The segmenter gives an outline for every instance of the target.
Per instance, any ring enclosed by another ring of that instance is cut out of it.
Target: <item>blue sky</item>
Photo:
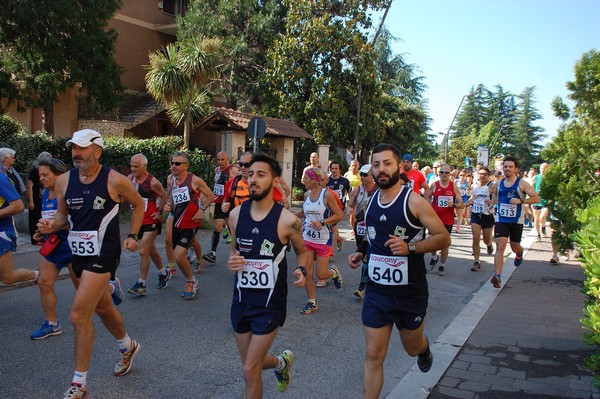
[[[535,86],[536,106],[543,118],[537,124],[544,128],[549,138],[555,136],[560,121],[553,115],[550,104],[553,97],[558,95],[567,100],[566,82],[574,79],[573,67],[585,51],[600,49],[600,0],[454,0],[394,0],[385,23],[392,35],[400,40],[393,44],[394,53],[403,54],[405,61],[418,66],[428,88],[426,96],[429,102],[432,133],[446,132],[463,97],[472,87],[481,83],[491,90],[499,83],[508,92],[519,95],[527,86]]]

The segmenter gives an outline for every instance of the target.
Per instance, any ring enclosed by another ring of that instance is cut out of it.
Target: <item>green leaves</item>
[[[213,78],[217,76],[216,70],[221,43],[219,39],[196,36],[192,36],[178,43],[169,44],[162,50],[149,54],[149,65],[145,66],[148,71],[145,77],[147,90],[156,100],[161,102],[167,109],[167,114],[173,123],[177,126],[184,124],[184,148],[189,148],[189,141],[192,124],[200,119],[208,113],[209,109],[210,96],[205,89]]]

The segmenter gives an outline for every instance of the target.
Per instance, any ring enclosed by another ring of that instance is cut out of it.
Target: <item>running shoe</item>
[[[489,255],[493,255],[494,249],[493,250],[493,245],[491,244],[487,246],[487,254]]]
[[[124,352],[119,351],[119,358],[117,363],[114,369],[114,376],[122,376],[128,373],[132,365],[134,357],[135,357],[141,348],[141,345],[136,341],[132,339],[131,348]]]
[[[182,292],[182,297],[184,297],[184,299],[189,300],[193,299],[197,293],[199,289],[199,284],[197,280],[193,280],[195,281],[187,281],[185,287],[183,294]]]
[[[216,253],[213,251],[211,251],[207,254],[205,254],[201,257],[205,260],[210,263],[216,263]]]
[[[195,262],[197,259],[197,257],[193,248],[189,248],[187,252],[187,260],[191,263]]]
[[[160,289],[164,289],[168,286],[168,282],[171,278],[171,275],[169,271],[167,270],[166,269],[165,274],[159,274],[158,277],[158,285],[157,287],[160,291]]]
[[[335,274],[332,278],[332,280],[336,288],[336,289],[340,289],[342,286],[343,280],[341,275],[337,266],[333,265],[331,269],[335,272]]]
[[[438,269],[438,275],[440,276],[444,276],[445,274],[445,267],[443,266],[439,266]]]
[[[316,284],[316,287],[321,288],[326,287],[327,283],[327,280],[318,280]]]
[[[42,326],[37,330],[32,333],[31,339],[36,340],[40,340],[48,337],[60,335],[64,332],[58,320],[56,326],[50,325],[47,319]]]
[[[354,296],[359,299],[363,299],[365,294],[365,289],[363,288],[357,288],[353,293]]]
[[[473,265],[470,270],[474,272],[479,272],[481,270],[481,266],[479,261],[475,261],[473,264]]]
[[[87,386],[85,386],[85,387],[80,384],[75,383],[71,383],[70,387],[69,388],[65,393],[63,397],[63,399],[84,399],[88,398],[87,391]]]
[[[114,291],[111,295],[112,300],[115,306],[117,306],[121,304],[124,296],[123,291],[120,284],[120,280],[117,278],[113,279],[115,280],[110,280],[108,283],[114,287]]]
[[[501,277],[494,273],[491,279],[490,278],[490,282],[494,287],[495,288],[501,288]]]
[[[230,232],[228,228],[229,227],[225,227],[223,230],[223,238],[226,239],[230,237]]]
[[[537,238],[537,240],[538,242],[542,240],[541,234],[540,236],[538,233]]]
[[[303,314],[309,314],[317,311],[319,308],[317,302],[313,303],[309,301],[300,312]]]
[[[146,285],[142,283],[138,280],[132,287],[127,290],[128,293],[135,296],[145,296],[146,294]],[[159,283],[160,285],[160,280]]]
[[[523,252],[521,251],[520,253],[516,254],[514,261],[514,266],[517,267],[521,265],[523,261]]]
[[[202,274],[206,263],[206,261],[202,260],[202,262],[196,262],[196,265],[193,270],[193,273],[198,274]]]
[[[426,373],[431,369],[433,361],[433,357],[432,355],[427,337],[426,336],[427,342],[428,342],[426,351],[423,353],[418,355],[418,357],[417,364],[421,372]]]
[[[285,362],[285,366],[282,371],[275,370],[275,383],[279,392],[283,393],[287,390],[292,379],[291,368],[294,358],[293,352],[286,350],[277,357],[281,359]]]
[[[177,272],[177,266],[176,268],[175,264],[169,264],[167,267],[167,271],[169,272],[171,276],[174,276]]]
[[[554,255],[553,255],[549,262],[552,264],[558,264],[559,262],[559,258],[556,254]]]
[[[433,257],[432,257],[427,268],[428,271],[434,270],[433,269],[438,262],[439,261],[439,257],[437,256]]]
[[[338,252],[341,252],[343,248],[344,244],[344,241],[342,237],[339,237],[338,241],[337,242],[337,248]]]

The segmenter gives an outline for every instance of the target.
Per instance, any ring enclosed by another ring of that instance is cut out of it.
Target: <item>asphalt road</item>
[[[120,307],[129,334],[143,346],[129,375],[114,378],[112,371],[117,358],[116,343],[96,317],[96,343],[88,378],[90,398],[126,398],[137,399],[166,398],[241,398],[244,385],[240,362],[229,320],[229,312],[233,288],[233,275],[225,266],[229,249],[222,239],[217,255],[217,265],[206,265],[203,275],[199,275],[200,293],[195,299],[186,302],[180,296],[185,281],[180,272],[170,281],[167,290],[156,290],[157,277],[152,265],[149,280],[147,297],[127,298]],[[307,300],[304,290],[289,286],[288,316],[272,347],[274,355],[290,348],[294,353],[293,381],[285,395],[275,388],[273,372],[269,370],[263,373],[265,398],[361,398],[361,373],[365,348],[360,316],[361,302],[352,295],[360,278],[360,271],[349,269],[346,256],[355,249],[347,221],[341,223],[341,231],[346,240],[343,251],[335,254],[334,264],[339,265],[344,281],[343,289],[336,290],[331,283],[317,291],[320,310],[310,316],[298,313]],[[69,308],[74,292],[70,279],[62,279],[55,284],[59,301],[57,310],[64,329],[63,335],[33,342],[29,336],[43,320],[37,285],[0,291],[0,326],[3,338],[0,342],[0,398],[61,398],[73,375],[73,330],[69,320]],[[463,228],[459,234],[454,233],[446,276],[429,273],[430,299],[425,331],[433,343],[491,275],[493,257],[482,255],[483,272],[471,272],[470,228]],[[385,381],[382,397],[388,395],[417,360],[404,354],[397,332],[393,334],[385,365]],[[124,252],[118,274],[125,289],[136,281],[139,266],[139,255]],[[211,231],[202,231],[197,235],[204,249],[209,248]],[[164,236],[158,236],[159,251],[164,254]],[[291,251],[288,260],[293,265],[296,259]],[[34,268],[36,265],[16,265]]]

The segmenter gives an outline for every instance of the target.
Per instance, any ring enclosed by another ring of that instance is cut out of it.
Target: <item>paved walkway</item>
[[[549,238],[540,242],[534,242],[522,265],[514,270],[512,275],[462,347],[435,387],[431,390],[428,398],[599,398],[598,391],[592,389],[592,374],[583,367],[584,358],[593,354],[592,347],[583,342],[583,331],[579,319],[582,315],[585,298],[582,292],[584,272],[576,260],[564,261],[557,265],[550,265],[549,260],[552,254]],[[512,257],[506,261],[512,264]]]

